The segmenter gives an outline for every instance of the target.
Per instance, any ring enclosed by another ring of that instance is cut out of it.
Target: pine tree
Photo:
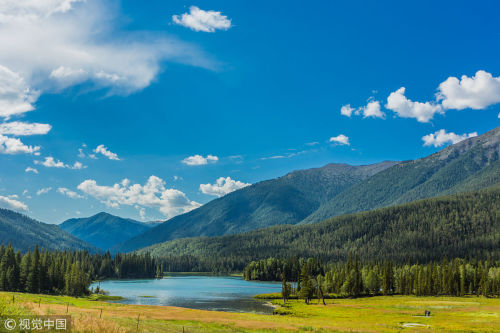
[[[310,298],[311,300],[314,295],[314,287],[311,279],[306,265],[303,265],[300,276],[301,284],[301,288],[299,292],[299,297],[303,299],[304,299],[306,304],[309,304]]]

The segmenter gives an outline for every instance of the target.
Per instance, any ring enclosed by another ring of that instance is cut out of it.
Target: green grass
[[[65,296],[53,296],[15,293],[15,302],[11,303],[13,293],[0,292],[0,308],[3,314],[66,314],[66,310],[72,316],[74,332],[94,332],[98,333],[119,332],[137,332],[137,322],[139,317],[139,332],[182,332],[183,327],[186,332],[336,332],[354,331],[359,332],[413,332],[423,330],[450,332],[500,332],[500,299],[479,297],[425,297],[403,296],[383,296],[352,299],[326,299],[326,307],[314,299],[309,306],[301,300],[290,300],[285,305],[281,299],[270,300],[274,306],[276,315],[262,315],[247,313],[234,313],[197,310],[173,307],[138,305],[129,305],[92,300],[87,297],[76,298]],[[431,317],[423,317],[425,309],[431,311]]]
[[[88,299],[94,301],[112,301],[123,300],[126,299],[120,296],[115,296],[96,294],[94,294],[90,296],[89,295]]]

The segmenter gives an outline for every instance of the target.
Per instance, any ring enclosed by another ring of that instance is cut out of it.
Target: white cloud
[[[356,109],[352,108],[350,104],[348,104],[341,107],[341,115],[348,116],[346,117],[351,117],[352,113],[357,110]]]
[[[18,200],[14,199],[10,197],[0,196],[0,205],[5,208],[17,210],[22,210],[26,211],[28,210],[28,206],[24,203]]]
[[[70,166],[68,167],[72,169],[79,170],[87,167],[85,166],[81,163],[82,162],[77,161],[72,165],[74,166]]]
[[[184,213],[201,206],[199,203],[189,200],[183,192],[175,189],[167,189],[164,182],[161,178],[154,176],[150,176],[145,185],[135,184],[131,184],[128,179],[123,179],[121,183],[117,183],[112,186],[99,186],[95,180],[86,180],[76,187],[81,191],[99,200],[109,207],[119,208],[120,205],[134,206],[156,208],[163,214],[168,217],[172,217]]]
[[[182,160],[182,163],[191,166],[205,165],[211,163],[215,163],[220,159],[216,156],[210,154],[205,157],[201,156],[203,155],[198,155],[190,156]]]
[[[39,155],[40,146],[29,146],[22,143],[20,139],[15,138],[11,138],[0,134],[0,154],[18,154],[23,153],[30,154]]]
[[[46,187],[48,188],[43,188],[39,190],[36,192],[37,196],[39,196],[43,194],[45,194],[51,191],[52,189],[52,187]]]
[[[500,103],[500,77],[494,77],[489,73],[479,69],[473,77],[468,77],[464,75],[459,79],[455,77],[450,77],[439,85],[437,99],[440,100],[445,109],[454,109],[461,110],[466,108],[477,109],[484,109],[491,105]]]
[[[81,162],[77,161],[72,165],[66,164],[60,160],[56,160],[52,157],[50,156],[45,158],[43,161],[36,160],[33,162],[37,165],[41,165],[50,168],[63,168],[79,170],[80,169],[87,168]]]
[[[366,106],[362,108],[362,110],[364,118],[370,117],[381,118],[385,118],[385,113],[381,111],[380,105],[380,101],[370,101]]]
[[[25,172],[28,172],[26,173],[31,172],[37,174],[38,174],[38,170],[36,168],[28,167],[25,169]]]
[[[365,106],[357,108],[353,108],[348,104],[341,107],[341,114],[345,116],[350,117],[354,114],[355,115],[360,115],[362,114],[364,118],[370,117],[379,118],[385,118],[385,113],[381,111],[380,101],[372,100]]]
[[[168,60],[213,69],[216,65],[192,45],[170,38],[161,33],[135,32],[130,30],[126,33],[117,31],[115,22],[120,22],[119,15],[115,10],[119,6],[114,6],[103,0],[1,0],[0,4],[0,116],[6,120],[34,110],[34,104],[42,92],[56,92],[73,85],[87,82],[95,88],[108,88],[110,93],[128,94],[147,87],[160,71],[161,61]]]
[[[283,159],[288,157],[284,155],[273,155],[275,156],[263,157],[259,159],[262,160],[277,159]]]
[[[452,132],[447,133],[445,129],[442,129],[436,132],[423,136],[422,139],[424,142],[424,146],[431,146],[438,147],[442,146],[446,144],[454,144],[459,142],[465,139],[477,136],[479,134],[476,132],[474,132],[467,134],[458,135]]]
[[[29,86],[19,74],[0,64],[0,117],[7,119],[9,119],[13,116],[22,114],[34,110],[33,104],[38,98],[38,92],[30,90]],[[5,47],[9,47],[11,45],[5,45]],[[0,45],[0,51],[2,48]]]
[[[242,181],[235,181],[229,177],[223,178],[225,177],[221,177],[217,179],[215,184],[200,184],[199,188],[202,193],[214,196],[221,197],[236,190],[243,188],[247,186],[252,185],[251,184],[240,182]]]
[[[43,166],[51,168],[64,168],[68,166],[62,162],[59,160],[57,161],[52,157],[46,157],[44,161],[34,161],[35,164],[43,165]]]
[[[51,125],[47,124],[36,123],[16,122],[10,122],[6,123],[0,123],[0,134],[8,135],[21,136],[40,135],[44,135],[48,133],[51,129]]]
[[[94,149],[94,151],[97,155],[97,153],[101,154],[111,160],[120,160],[120,159],[117,154],[112,152],[108,150],[108,148],[101,144]]]
[[[391,93],[387,99],[387,103],[385,107],[390,110],[394,111],[399,117],[406,118],[414,118],[421,122],[429,122],[433,118],[436,113],[442,114],[444,113],[443,109],[441,105],[429,102],[421,103],[423,102],[415,102],[410,100],[406,98],[405,93],[405,89],[406,88],[402,87],[396,91]]]
[[[6,22],[18,20],[27,21],[42,17],[46,17],[59,12],[63,13],[70,10],[73,2],[86,1],[84,0],[3,0],[0,4],[0,22]]]
[[[228,30],[231,26],[231,19],[228,19],[227,16],[221,15],[221,12],[211,10],[207,11],[201,9],[195,6],[190,6],[190,13],[185,13],[180,16],[178,15],[173,15],[172,19],[174,23],[191,29],[195,31],[211,32],[215,32],[215,30]]]
[[[140,208],[139,210],[139,214],[142,221],[145,221],[146,219],[146,212],[145,208]]]
[[[84,197],[75,192],[63,187],[61,187],[57,189],[57,192],[66,196],[73,199],[79,199]]]
[[[82,69],[74,69],[62,66],[61,66],[50,72],[49,78],[53,79],[67,86],[80,83],[88,79],[89,73]]]
[[[331,137],[329,141],[332,142],[334,142],[341,145],[350,145],[349,141],[349,137],[348,137],[343,134],[341,134],[335,137]]]

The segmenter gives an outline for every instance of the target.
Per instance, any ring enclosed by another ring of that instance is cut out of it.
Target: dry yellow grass
[[[278,309],[283,315],[264,315],[207,311],[175,307],[115,304],[71,297],[16,294],[17,304],[30,312],[40,314],[70,314],[73,319],[72,324],[75,332],[113,333],[144,332],[182,332],[184,327],[184,332],[267,332],[312,331],[398,332],[403,330],[410,332],[430,331],[459,332],[469,331],[486,332],[500,332],[500,299],[491,299],[472,297],[422,297],[400,296],[334,300],[328,300],[327,306],[316,304],[306,305],[299,301],[293,301]],[[0,293],[0,300],[5,303],[12,299],[12,293]],[[432,317],[423,317],[424,310],[431,310]],[[281,300],[274,300],[275,305],[282,306]],[[137,329],[137,320],[139,316],[139,329]]]

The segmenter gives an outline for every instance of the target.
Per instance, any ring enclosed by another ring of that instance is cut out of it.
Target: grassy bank
[[[306,306],[302,301],[293,300],[284,305],[281,300],[272,300],[277,315],[271,316],[243,313],[214,312],[173,307],[118,304],[92,300],[88,298],[75,298],[63,296],[50,296],[16,293],[14,305],[12,301],[12,293],[2,292],[0,296],[0,305],[3,314],[67,314],[72,315],[75,332],[137,332],[137,322],[139,318],[139,332],[182,332],[183,327],[185,332],[274,332],[297,331],[323,331],[398,332],[402,330],[417,331],[428,327],[432,331],[461,332],[465,331],[500,332],[500,299],[490,299],[479,297],[426,297],[396,296],[327,300],[326,306],[315,303]],[[423,317],[425,310],[431,311],[431,317]]]

